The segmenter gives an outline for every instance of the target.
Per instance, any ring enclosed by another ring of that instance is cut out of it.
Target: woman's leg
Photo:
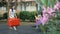
[[[12,34],[12,27],[9,27],[10,31],[10,34]]]
[[[17,30],[17,27],[15,26],[13,26],[14,30]]]
[[[13,26],[14,30],[15,30],[16,34],[18,34],[18,28],[17,30],[18,26]]]

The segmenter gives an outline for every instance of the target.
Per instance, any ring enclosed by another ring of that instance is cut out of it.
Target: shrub
[[[24,20],[28,18],[28,16],[29,12],[27,11],[22,11],[22,13],[21,11],[19,15],[20,19]]]
[[[22,11],[22,13],[21,11],[19,15],[20,19],[25,20],[26,19],[31,21],[35,19],[35,15],[37,15],[37,12],[32,11],[34,12],[25,11]]]
[[[35,20],[35,16],[39,15],[36,13],[38,12],[30,12],[29,19],[30,21],[34,21]]]
[[[7,12],[3,14],[3,18],[6,19],[7,19],[8,15],[7,17]]]
[[[0,20],[4,18],[0,16]]]

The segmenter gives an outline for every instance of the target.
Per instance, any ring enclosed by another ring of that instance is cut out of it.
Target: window
[[[35,6],[35,2],[32,2],[31,6]]]
[[[30,6],[35,6],[35,2],[29,2]]]
[[[26,5],[29,6],[29,3],[27,1]]]

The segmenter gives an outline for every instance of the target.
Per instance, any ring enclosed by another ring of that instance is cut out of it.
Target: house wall
[[[0,16],[4,16],[3,15],[6,11],[6,7],[0,7]]]
[[[27,8],[26,6],[26,11],[36,11],[36,7],[34,6],[28,6]]]
[[[36,4],[33,0],[33,2],[31,1],[29,2],[23,2],[19,3],[18,8],[17,6],[17,10],[24,11],[36,11]]]

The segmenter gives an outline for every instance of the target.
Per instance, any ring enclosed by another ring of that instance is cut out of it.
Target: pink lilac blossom
[[[47,11],[50,16],[54,16],[54,12],[55,12],[52,8],[48,7],[47,10]]]
[[[48,13],[49,15],[53,15],[51,14],[55,11],[51,8],[49,6],[48,8],[44,8],[43,13],[44,14]]]
[[[48,22],[46,21],[49,21],[49,15],[48,14],[44,14],[43,18],[41,22],[42,22],[42,25],[44,25]]]
[[[43,10],[44,8],[43,13],[42,17],[43,15],[43,17],[41,21],[43,26],[44,25],[47,23],[47,22],[49,18],[47,12],[48,14],[47,10],[48,9],[44,7]]]
[[[58,11],[59,13],[60,11],[60,2],[57,2],[55,6],[54,4],[54,9]]]
[[[48,22],[50,17],[55,15],[53,12],[55,11],[51,8],[49,7],[45,8],[47,7],[43,7],[44,11],[43,9],[43,14],[40,19],[36,21],[36,25],[39,25],[41,22],[43,26],[44,25]],[[43,17],[42,18],[42,16],[43,16]]]
[[[55,15],[54,12],[54,10],[52,8],[48,7],[49,8],[44,8],[43,13],[44,11],[43,15],[43,19],[41,20],[42,24],[43,25],[44,25],[48,22],[50,17]]]
[[[43,14],[47,13],[47,8],[45,7],[43,7]]]

